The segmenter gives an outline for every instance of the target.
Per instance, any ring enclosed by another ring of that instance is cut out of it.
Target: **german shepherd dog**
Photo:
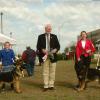
[[[76,87],[75,89],[79,91],[86,89],[88,83],[92,81],[98,81],[100,85],[100,66],[99,66],[95,68],[89,68],[86,74],[85,82],[84,80],[82,83],[82,75],[83,77],[86,71],[85,72],[83,68],[81,69],[80,69],[76,67],[75,69],[77,74],[78,80],[79,78],[79,83]],[[77,89],[81,86],[82,88],[81,89]],[[83,85],[84,86],[82,86],[82,85]]]
[[[86,83],[87,81],[87,83],[93,81],[98,81],[100,85],[100,66],[95,67],[97,68],[89,68],[88,70]]]
[[[17,93],[21,93],[22,92],[20,88],[20,77],[24,77],[24,75],[23,70],[21,66],[22,64],[22,60],[21,59],[17,59],[14,64],[16,66],[12,71],[6,72],[0,72],[0,84],[2,84],[2,85],[6,83],[11,83],[13,85],[14,89]]]

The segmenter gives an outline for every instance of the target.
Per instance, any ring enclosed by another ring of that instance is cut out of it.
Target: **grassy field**
[[[72,61],[59,61],[57,64],[56,77],[56,81],[55,85],[56,89],[57,90],[53,91],[42,92],[43,83],[42,76],[42,67],[40,66],[36,66],[35,70],[35,74],[34,77],[25,77],[22,79],[21,80],[22,84],[21,85],[23,92],[24,93],[19,94],[14,93],[16,92],[10,91],[9,90],[4,93],[1,93],[0,96],[0,100],[100,100],[100,87],[97,82],[93,82],[89,83],[88,88],[86,90],[79,93],[74,90],[74,85],[78,84],[77,83],[77,80],[74,68],[74,62]],[[91,65],[94,66],[96,65]]]

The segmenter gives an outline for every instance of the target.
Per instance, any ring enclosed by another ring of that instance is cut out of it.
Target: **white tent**
[[[5,35],[0,33],[0,44],[2,44],[6,42],[10,42],[12,44],[16,44],[16,40]]]

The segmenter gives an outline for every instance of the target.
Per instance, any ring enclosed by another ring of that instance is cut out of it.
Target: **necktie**
[[[47,35],[47,48],[49,52],[50,50],[50,38],[48,33]]]

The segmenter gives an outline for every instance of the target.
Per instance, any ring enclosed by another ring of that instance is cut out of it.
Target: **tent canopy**
[[[12,44],[16,44],[16,40],[5,35],[0,33],[0,44],[2,44],[8,41],[9,42]]]

